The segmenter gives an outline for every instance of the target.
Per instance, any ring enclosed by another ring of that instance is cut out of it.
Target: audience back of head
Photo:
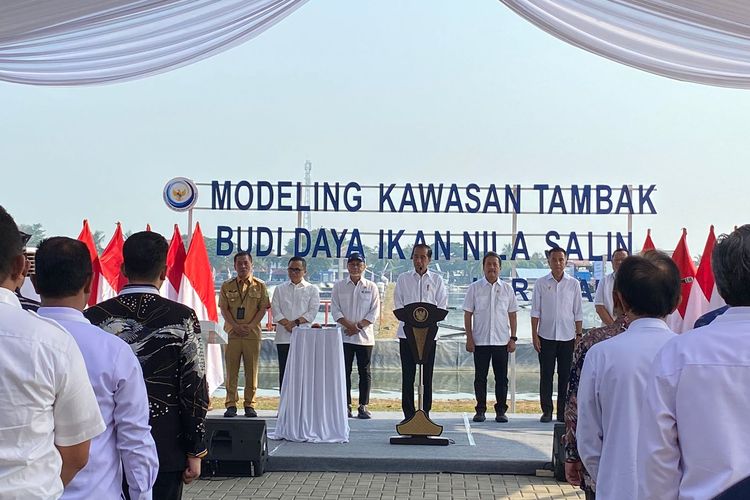
[[[9,278],[14,271],[15,261],[18,256],[23,254],[23,248],[20,233],[14,220],[8,212],[0,205],[0,282],[4,281]]]
[[[633,314],[643,317],[661,318],[673,312],[679,303],[681,286],[679,269],[670,257],[660,251],[650,251],[641,256],[631,256],[626,258],[621,265],[616,276],[614,288],[620,295],[624,303]]]
[[[724,234],[719,237],[712,253],[712,267],[717,288],[721,296],[729,306],[750,306],[750,224],[738,228],[728,235]]]
[[[141,280],[149,282],[156,280],[165,268],[168,249],[168,243],[162,235],[151,231],[144,231],[133,234],[125,240],[123,248],[124,270],[130,282]]]
[[[78,294],[91,278],[92,272],[91,257],[88,249],[83,242],[65,237],[53,237],[42,241],[38,247],[35,258],[35,286],[38,293],[43,296],[51,298],[64,298]]]

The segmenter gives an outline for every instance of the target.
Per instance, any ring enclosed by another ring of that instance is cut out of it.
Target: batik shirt
[[[187,455],[201,455],[205,450],[205,420],[208,403],[208,396],[204,364],[203,348],[199,338],[200,326],[194,311],[188,307],[160,296],[157,288],[140,285],[127,285],[118,296],[87,309],[84,314],[96,326],[119,337],[129,344],[138,358],[142,368],[149,400],[151,432],[157,447],[160,472],[185,470]]]
[[[574,351],[572,365],[567,394],[567,401],[564,414],[566,430],[563,440],[567,460],[574,461],[580,461],[577,449],[576,431],[578,411],[577,402],[577,394],[581,375],[586,355],[589,349],[594,345],[617,335],[626,330],[627,326],[624,317],[620,316],[610,325],[593,329],[583,336],[576,346]],[[587,471],[583,468],[583,480],[581,484],[581,488],[588,491],[593,491],[593,482]]]

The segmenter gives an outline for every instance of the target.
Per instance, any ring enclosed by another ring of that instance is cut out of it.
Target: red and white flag
[[[198,222],[187,252],[184,267],[184,272],[178,295],[178,302],[194,309],[198,318],[201,322],[201,332],[207,337],[211,331],[217,331],[218,325],[218,316],[216,298],[209,259],[199,223]],[[224,382],[224,374],[223,363],[220,346],[208,343],[206,351],[206,373],[209,395]]]
[[[115,232],[107,246],[104,250],[99,258],[101,274],[98,284],[96,299],[96,303],[113,298],[117,295],[127,282],[127,279],[122,272],[124,239],[120,223],[118,222]]]
[[[166,279],[162,285],[160,293],[165,298],[176,301],[178,300],[179,293],[183,276],[186,257],[186,253],[183,241],[177,223],[174,226],[174,233],[168,250],[167,259],[167,270]]]
[[[687,234],[687,230],[683,228],[683,232],[676,248],[672,255],[672,259],[676,264],[680,272],[681,284],[681,300],[676,311],[667,317],[667,325],[676,333],[680,333],[692,329],[695,322],[701,314],[701,296],[703,292],[700,287],[696,285],[695,277],[696,275],[696,268],[689,251],[686,240]]]
[[[646,252],[651,250],[655,250],[656,248],[651,238],[651,229],[647,229],[647,235],[643,245],[640,253],[642,254]]]
[[[91,290],[87,305],[92,306],[97,303],[97,294],[101,272],[99,258],[94,240],[87,220],[83,220],[83,227],[77,239],[85,244],[89,250],[93,272]]]
[[[711,266],[711,257],[716,242],[716,238],[713,225],[711,225],[709,233],[699,265],[696,274],[696,280],[702,292],[702,296],[700,297],[701,313],[702,314],[726,305],[724,301],[719,294],[716,287],[714,276]]]

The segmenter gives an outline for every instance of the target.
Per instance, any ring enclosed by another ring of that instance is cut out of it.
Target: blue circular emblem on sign
[[[198,195],[197,188],[192,180],[182,177],[176,177],[167,182],[163,192],[164,200],[168,207],[176,211],[185,211],[189,210],[196,204]]]

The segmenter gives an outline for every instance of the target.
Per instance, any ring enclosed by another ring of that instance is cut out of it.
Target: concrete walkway
[[[418,499],[447,500],[458,499],[533,499],[543,500],[584,499],[583,491],[564,483],[559,483],[552,479],[531,476],[456,474],[406,474],[306,472],[269,472],[260,477],[205,480],[196,481],[185,489],[183,500],[204,500],[215,499],[232,500],[264,498],[283,499],[316,499],[320,500],[359,499],[399,500]]]

